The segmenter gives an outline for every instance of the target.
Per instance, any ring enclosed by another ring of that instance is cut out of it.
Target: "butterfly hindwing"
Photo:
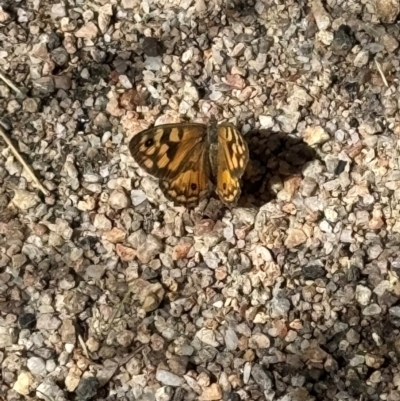
[[[147,172],[160,180],[160,186],[166,197],[176,204],[191,207],[195,206],[201,198],[209,194],[210,190],[209,176],[210,170],[207,154],[208,143],[206,133],[208,128],[202,124],[183,123],[181,124],[168,124],[160,125],[142,132],[133,137],[129,146],[132,155],[138,164]]]
[[[209,181],[210,170],[206,147],[197,144],[193,149],[188,160],[186,160],[180,171],[167,179],[160,181],[160,186],[167,198],[180,205],[184,205],[187,207],[194,207],[198,204],[200,200],[209,195],[212,189]]]
[[[240,179],[245,171],[249,156],[248,146],[241,134],[232,124],[221,124],[218,128],[218,165],[217,188],[217,192],[221,200],[226,204],[231,204],[235,203],[240,194]]]

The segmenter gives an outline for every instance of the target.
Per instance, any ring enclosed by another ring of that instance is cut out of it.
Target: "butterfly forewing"
[[[222,201],[227,204],[231,204],[237,201],[241,191],[240,188],[240,179],[245,171],[249,156],[248,148],[247,144],[238,130],[231,124],[223,124],[219,126],[218,133],[218,165],[217,188],[217,192]]]
[[[176,204],[192,207],[196,205],[200,199],[209,194],[210,190],[209,176],[210,168],[206,154],[208,145],[206,133],[207,127],[201,124],[170,124],[160,125],[137,134],[131,141],[129,146],[131,153],[138,165],[150,174],[160,179],[160,186],[166,197]]]

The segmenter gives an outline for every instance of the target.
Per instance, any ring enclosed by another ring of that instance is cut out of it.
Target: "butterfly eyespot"
[[[191,188],[194,192],[197,188],[197,185],[193,183],[191,184]]]
[[[152,139],[148,139],[147,141],[146,139],[145,145],[146,147],[150,147],[154,144],[154,140]]]

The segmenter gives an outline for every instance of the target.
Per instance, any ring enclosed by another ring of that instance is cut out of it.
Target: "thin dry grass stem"
[[[128,289],[122,300],[119,304],[115,311],[111,317],[110,322],[108,326],[108,330],[110,329],[116,317],[121,310],[123,305],[127,300],[131,293],[131,291],[132,290]]]
[[[378,71],[380,74],[385,86],[387,87],[389,86],[383,71],[380,64],[376,59],[376,57],[374,60]]]
[[[82,348],[83,353],[86,358],[90,359],[90,356],[88,350],[84,341],[81,335],[78,335],[78,340]]]
[[[6,85],[7,85],[16,92],[19,97],[24,98],[26,97],[26,94],[24,93],[10,80],[0,71],[0,79],[3,80]]]
[[[50,193],[41,183],[36,177],[34,172],[30,166],[26,163],[22,157],[19,152],[12,143],[10,139],[4,130],[0,127],[0,135],[7,145],[11,150],[15,156],[17,158],[24,168],[29,174],[37,188],[46,196],[50,196]]]

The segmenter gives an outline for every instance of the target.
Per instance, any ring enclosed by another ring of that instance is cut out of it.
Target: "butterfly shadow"
[[[277,193],[282,189],[286,181],[293,177],[302,177],[302,170],[306,163],[319,158],[315,150],[299,138],[283,133],[276,133],[269,130],[253,130],[246,134],[245,138],[249,148],[249,160],[247,168],[242,178],[242,194],[237,206],[250,207],[260,207],[264,205],[277,197]]]

